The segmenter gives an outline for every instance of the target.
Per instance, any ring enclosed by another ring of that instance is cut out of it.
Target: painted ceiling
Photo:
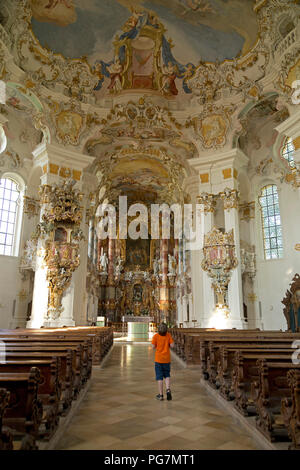
[[[134,15],[146,12],[161,22],[166,30],[165,35],[168,41],[171,37],[173,46],[172,51],[178,62],[184,64],[190,62],[196,65],[201,61],[220,61],[233,58],[248,51],[255,44],[258,34],[256,15],[253,10],[254,0],[119,0],[30,0],[33,13],[32,24],[33,31],[42,46],[46,46],[55,53],[60,53],[67,58],[78,58],[85,55],[92,66],[97,60],[110,61],[113,57],[113,42],[116,35],[130,30],[130,18]]]

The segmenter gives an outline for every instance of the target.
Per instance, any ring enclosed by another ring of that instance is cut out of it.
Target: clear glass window
[[[11,256],[13,253],[14,237],[15,233],[17,210],[17,202],[20,196],[20,192],[16,183],[12,179],[8,178],[0,179],[0,255],[6,255]]]
[[[288,164],[291,168],[295,168],[294,156],[295,150],[294,144],[292,139],[290,138],[289,137],[286,141],[282,151],[282,155],[285,160],[286,160]]]
[[[280,213],[277,185],[269,185],[262,188],[262,190],[259,199],[261,210],[263,234],[265,259],[278,259],[283,257],[283,250],[282,233]]]

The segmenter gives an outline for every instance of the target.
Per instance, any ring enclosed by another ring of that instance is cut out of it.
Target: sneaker
[[[166,392],[167,394],[167,399],[168,401],[172,400],[172,396],[171,391],[169,388]]]
[[[163,395],[158,394],[157,396],[156,394],[156,399],[162,401],[164,399],[163,396]]]

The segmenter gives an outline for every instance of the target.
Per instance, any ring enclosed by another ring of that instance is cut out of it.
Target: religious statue
[[[175,270],[176,262],[174,255],[168,254],[168,271],[169,275],[175,276],[176,274]]]
[[[108,71],[110,74],[111,83],[109,84],[108,89],[116,93],[122,90],[122,79],[121,74],[123,70],[123,67],[121,63],[119,58],[116,58],[116,61],[108,67]]]
[[[153,271],[155,276],[159,275],[159,261],[156,257],[153,261]]]
[[[115,268],[115,274],[118,278],[120,276],[122,269],[123,260],[122,260],[121,256],[119,256],[116,261]]]
[[[100,257],[100,265],[102,269],[100,269],[104,272],[107,272],[108,260],[108,258],[105,252],[103,252],[103,249]]]

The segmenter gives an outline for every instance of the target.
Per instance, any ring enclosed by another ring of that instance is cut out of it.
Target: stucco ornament
[[[231,271],[238,266],[238,261],[235,255],[235,251],[234,234],[233,230],[223,233],[215,227],[204,237],[204,245],[203,250],[204,258],[201,265],[203,270],[207,272],[212,281],[212,287],[213,287],[217,297],[219,305],[226,306],[226,293],[229,282],[230,283]]]

